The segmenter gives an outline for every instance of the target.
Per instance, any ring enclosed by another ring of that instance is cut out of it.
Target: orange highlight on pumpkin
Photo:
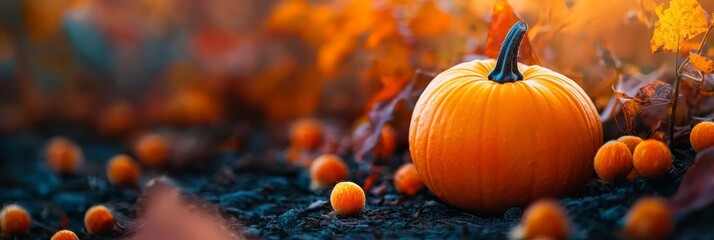
[[[324,136],[323,128],[322,124],[318,121],[313,119],[302,119],[294,123],[290,128],[289,133],[292,146],[298,149],[303,149],[314,150],[318,148],[322,143]]]
[[[601,180],[605,182],[611,182],[617,179],[625,178],[632,170],[632,154],[628,148],[628,146],[623,143],[616,141],[610,141],[602,146],[595,155],[594,164],[594,169]]]
[[[539,200],[532,204],[525,212],[520,225],[512,234],[514,238],[519,239],[569,239],[571,232],[571,224],[566,212],[557,201],[546,199],[544,200]]]
[[[117,186],[124,187],[133,187],[137,186],[141,174],[141,170],[138,164],[129,156],[125,154],[119,154],[110,159],[107,165],[107,177],[109,181],[113,184]]]
[[[348,176],[348,167],[340,157],[332,154],[324,154],[310,164],[311,189],[315,190],[331,186],[340,181],[346,180]]]
[[[413,196],[422,189],[423,189],[424,185],[413,163],[408,163],[403,165],[395,172],[394,177],[394,184],[397,191],[404,194],[408,196]]]
[[[160,167],[165,165],[168,159],[169,153],[169,148],[167,140],[163,137],[159,135],[155,134],[148,134],[141,137],[136,143],[134,149],[136,155],[139,161],[150,167]]]
[[[661,177],[667,174],[671,168],[672,160],[672,156],[670,151],[665,144],[657,140],[648,139],[644,141],[637,146],[633,155],[633,166],[638,172],[640,176],[649,179],[653,179]]]
[[[710,147],[714,147],[714,122],[704,121],[706,122],[701,122],[696,125],[692,130],[690,134],[690,142],[692,147],[695,151],[700,152],[705,149]]]
[[[673,216],[669,208],[665,199],[657,197],[645,197],[637,201],[630,209],[625,219],[623,234],[627,239],[666,239],[673,233]]]
[[[115,222],[114,217],[110,210],[104,206],[100,205],[95,205],[88,209],[85,214],[84,221],[85,227],[90,234],[101,234],[110,232],[113,230]]]
[[[30,216],[26,210],[18,205],[12,204],[4,207],[0,212],[0,232],[4,235],[14,235],[16,236],[27,235],[29,232],[31,220]]]
[[[53,235],[50,240],[79,240],[78,236],[73,232],[69,230],[60,230]]]
[[[366,201],[366,197],[364,192],[362,188],[358,185],[352,182],[339,182],[333,189],[330,197],[330,201],[333,208],[336,213],[341,216],[352,216],[357,214],[361,212],[365,205]]]
[[[45,155],[47,163],[51,170],[59,174],[68,174],[77,172],[83,161],[83,155],[80,147],[75,142],[63,137],[55,137],[50,139],[45,148]]]

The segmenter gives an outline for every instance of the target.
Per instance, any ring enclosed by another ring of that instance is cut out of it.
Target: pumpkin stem
[[[518,69],[518,53],[523,38],[528,29],[527,23],[519,21],[512,26],[504,40],[494,69],[488,74],[488,79],[499,83],[514,82],[521,80],[523,80],[523,75]]]

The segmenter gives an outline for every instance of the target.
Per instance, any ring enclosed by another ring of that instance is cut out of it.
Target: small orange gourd
[[[73,232],[69,230],[60,230],[53,235],[50,240],[79,240],[78,236]]]
[[[617,179],[625,178],[632,170],[632,154],[626,144],[616,141],[610,141],[602,146],[595,155],[594,164],[594,168],[596,173],[603,182],[611,182]]]
[[[119,154],[110,159],[107,165],[107,177],[110,182],[115,185],[121,187],[134,187],[138,186],[139,178],[141,174],[141,170],[138,164],[129,156],[125,154]]]
[[[657,140],[649,139],[644,141],[637,146],[633,155],[633,166],[638,172],[638,174],[644,178],[651,179],[655,179],[664,176],[670,171],[672,162],[672,156],[670,151],[665,144]]]
[[[340,157],[333,154],[323,154],[311,163],[309,171],[311,179],[311,189],[316,190],[329,187],[339,182],[347,179],[348,175],[348,167]]]
[[[50,139],[45,148],[45,153],[46,161],[51,170],[59,174],[66,174],[75,173],[81,167],[83,160],[83,154],[81,148],[73,141],[63,137],[55,137]]]
[[[694,126],[690,134],[690,142],[694,150],[698,152],[710,147],[714,147],[714,122],[707,121],[701,122]]]
[[[292,147],[299,149],[315,150],[321,145],[324,137],[324,133],[322,124],[318,121],[313,119],[303,119],[299,120],[292,125],[289,133]]]
[[[403,165],[395,172],[394,177],[394,184],[397,191],[407,196],[413,196],[422,189],[424,185],[413,163],[408,163]]]
[[[113,215],[109,209],[102,205],[95,205],[88,209],[85,214],[84,221],[85,227],[90,234],[102,234],[110,232],[113,230],[115,222]]]
[[[14,235],[16,236],[27,235],[29,232],[31,220],[30,216],[26,210],[18,205],[14,204],[4,206],[0,212],[0,232],[4,235]]]
[[[150,167],[160,167],[164,166],[167,162],[169,154],[169,146],[167,140],[163,137],[159,135],[155,134],[148,134],[141,137],[136,143],[134,149],[136,155],[139,161],[146,165]]]
[[[632,154],[634,154],[634,151],[637,145],[643,141],[640,137],[634,136],[623,136],[619,138],[616,141],[624,143],[629,149]],[[633,167],[629,174],[627,175],[625,179],[630,181],[636,179],[638,176],[637,170]]]
[[[646,197],[638,200],[631,208],[625,218],[623,234],[626,239],[666,239],[673,233],[673,215],[667,204],[666,200],[658,197]]]
[[[622,143],[626,145],[632,154],[634,151],[637,145],[638,145],[643,141],[640,137],[634,136],[623,136],[619,138],[618,137],[617,141]]]
[[[381,136],[378,150],[378,154],[380,158],[385,159],[391,156],[395,153],[396,147],[396,140],[397,134],[395,129],[390,125],[384,125],[381,130]]]
[[[412,115],[409,133],[409,149],[414,163],[424,183],[435,195],[451,205],[473,212],[494,213],[516,206],[522,206],[542,197],[558,197],[577,191],[587,182],[593,171],[593,159],[598,148],[602,143],[602,127],[597,110],[587,94],[575,82],[560,74],[539,66],[527,66],[517,62],[519,45],[527,30],[525,22],[517,22],[505,38],[498,60],[477,60],[459,64],[437,75],[429,84],[419,98]]]
[[[134,130],[138,125],[138,120],[136,112],[130,103],[123,101],[118,101],[107,106],[101,113],[98,120],[98,129],[99,133],[109,136],[122,136]]]
[[[570,220],[568,218],[565,210],[561,207],[559,203],[553,200],[547,199],[539,200],[530,205],[525,212],[520,225],[513,232],[513,237],[516,239],[568,239],[571,234]]]
[[[352,182],[339,182],[333,189],[330,196],[330,201],[333,208],[336,213],[341,216],[352,216],[357,214],[361,212],[365,205],[366,201],[366,197],[364,192],[362,188],[358,185]]]

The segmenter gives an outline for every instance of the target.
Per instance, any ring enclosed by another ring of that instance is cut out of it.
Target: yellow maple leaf
[[[656,9],[656,14],[660,20],[655,24],[655,29],[650,44],[652,53],[663,52],[675,52],[679,51],[679,47],[686,41],[706,31],[709,25],[709,15],[703,9],[697,0],[671,0],[669,4],[669,8],[665,9],[664,4],[660,4]]]
[[[689,57],[690,57],[690,62],[694,68],[700,71],[705,74],[710,74],[714,73],[714,60],[708,57],[699,55],[700,54],[695,53],[691,53]]]

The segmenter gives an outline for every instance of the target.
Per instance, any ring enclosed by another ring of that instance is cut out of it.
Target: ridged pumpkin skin
[[[487,75],[495,68],[496,60],[476,60],[459,64],[439,74],[431,81],[418,100],[412,115],[409,133],[409,144],[411,156],[419,174],[427,187],[439,198],[450,204],[471,212],[498,213],[515,206],[523,206],[534,200],[544,197],[559,197],[580,189],[593,173],[593,159],[598,148],[602,143],[602,127],[595,107],[587,95],[575,82],[560,74],[539,66],[517,65],[523,76],[523,80],[500,83],[489,79]]]

